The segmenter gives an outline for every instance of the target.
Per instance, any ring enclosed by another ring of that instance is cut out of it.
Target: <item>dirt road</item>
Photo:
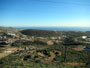
[[[16,50],[17,52],[17,48],[7,48],[7,49],[0,53],[0,59],[10,54],[15,52]]]

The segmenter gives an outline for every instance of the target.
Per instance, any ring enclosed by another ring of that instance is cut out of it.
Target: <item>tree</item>
[[[66,62],[66,57],[67,47],[74,44],[75,42],[73,38],[74,37],[69,37],[71,36],[64,38],[62,43],[65,47],[64,50],[65,48],[64,54],[65,52],[64,57],[64,62]]]

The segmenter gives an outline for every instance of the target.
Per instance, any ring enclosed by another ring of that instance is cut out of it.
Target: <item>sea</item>
[[[45,30],[50,30],[63,31],[90,31],[90,27],[16,27],[14,28],[23,29],[32,29]]]

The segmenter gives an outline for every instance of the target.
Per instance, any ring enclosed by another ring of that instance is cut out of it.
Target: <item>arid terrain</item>
[[[32,30],[29,29],[29,30],[6,28],[5,29],[4,27],[0,29],[0,68],[32,68],[89,68],[90,64],[89,60],[90,54],[89,56],[90,50],[90,32],[77,31],[56,31]]]

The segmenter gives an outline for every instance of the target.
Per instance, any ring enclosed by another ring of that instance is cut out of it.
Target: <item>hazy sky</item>
[[[0,0],[0,26],[70,26],[85,27],[90,27],[90,0]]]

